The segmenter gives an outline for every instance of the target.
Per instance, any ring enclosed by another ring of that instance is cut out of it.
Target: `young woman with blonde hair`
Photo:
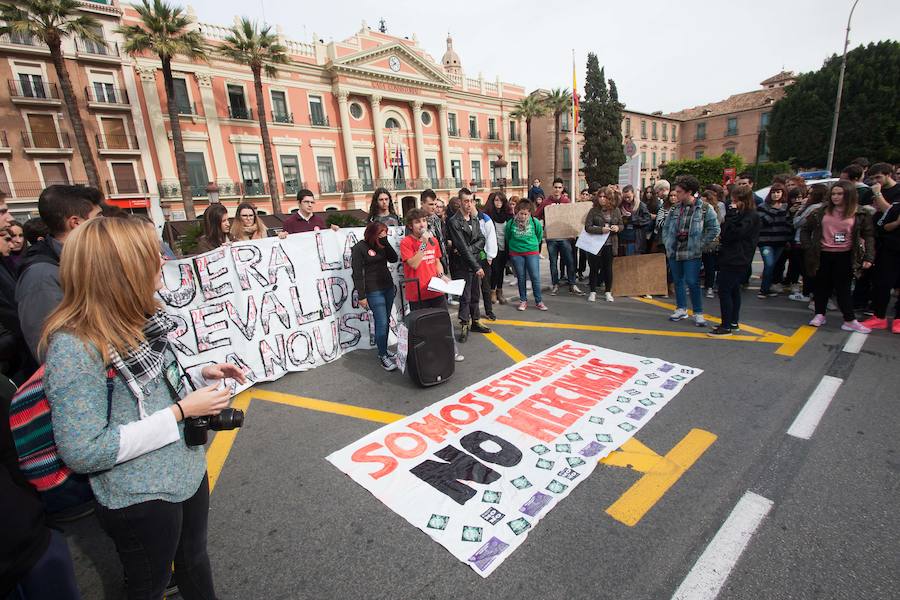
[[[219,381],[227,377],[244,383],[244,373],[232,364],[205,365],[194,381],[205,386],[191,392],[192,383],[178,363],[166,336],[176,325],[162,310],[155,293],[163,287],[159,246],[153,227],[142,220],[131,218],[90,220],[69,234],[59,266],[63,301],[47,318],[40,344],[46,349],[44,387],[52,409],[54,437],[62,460],[75,472],[87,474],[97,503],[97,515],[102,526],[114,541],[125,571],[128,599],[162,599],[174,562],[175,578],[182,595],[188,600],[215,597],[207,549],[208,487],[204,446],[186,446],[183,419],[218,414],[229,404],[229,389],[217,390]],[[111,391],[107,386],[108,369],[114,370]]]
[[[259,216],[256,207],[252,204],[248,202],[243,202],[237,207],[236,214],[236,218],[230,229],[230,236],[233,241],[238,241],[262,239],[267,238],[267,230]]]

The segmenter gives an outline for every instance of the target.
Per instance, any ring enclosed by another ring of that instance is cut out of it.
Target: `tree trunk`
[[[167,104],[173,141],[176,167],[186,220],[194,220],[196,215],[186,161],[185,153],[180,124],[178,109],[175,99],[174,84],[171,66],[171,58],[166,56],[160,56],[162,65]]]
[[[532,155],[531,150],[532,146],[531,131],[531,117],[526,117],[526,134],[527,138],[526,142],[527,162],[529,172],[526,175],[529,186],[534,177],[532,169]]]
[[[560,113],[554,113],[554,125],[553,166],[553,175],[554,181],[558,176],[558,160],[560,117]]]
[[[281,214],[282,210],[277,185],[271,142],[266,121],[266,117],[261,78],[261,67],[251,67],[254,79],[254,88],[256,96],[256,103],[261,135],[269,189],[272,202],[272,209],[274,214]]]
[[[89,185],[102,191],[97,165],[94,156],[86,135],[79,107],[63,57],[60,40],[48,42],[53,63],[60,82],[60,87],[75,139],[83,164]]]

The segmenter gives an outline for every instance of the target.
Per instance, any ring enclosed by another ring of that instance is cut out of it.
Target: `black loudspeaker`
[[[408,340],[407,371],[412,379],[421,386],[428,387],[443,383],[453,375],[455,368],[455,352],[451,320],[447,309],[418,309],[409,313],[404,320],[408,329]]]

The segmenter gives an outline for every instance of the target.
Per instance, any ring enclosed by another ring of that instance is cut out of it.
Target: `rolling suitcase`
[[[408,331],[408,349],[406,363],[406,369],[412,380],[422,387],[430,387],[444,382],[452,376],[455,370],[455,349],[452,326],[448,311],[441,308],[410,310],[403,319]],[[406,312],[404,305],[404,289],[407,282],[419,283],[417,279],[400,279],[401,309]],[[417,292],[422,293],[417,286]]]

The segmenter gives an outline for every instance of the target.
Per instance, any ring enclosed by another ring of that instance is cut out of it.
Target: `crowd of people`
[[[374,191],[365,231],[351,252],[352,280],[358,305],[372,313],[378,361],[389,372],[397,366],[388,342],[392,310],[396,305],[395,272],[403,272],[403,296],[410,309],[435,308],[456,311],[455,342],[464,344],[471,333],[490,333],[496,305],[515,304],[518,312],[529,309],[529,288],[535,310],[547,311],[541,281],[541,257],[546,243],[552,297],[564,286],[572,295],[614,302],[613,260],[617,256],[665,253],[669,288],[677,304],[670,321],[692,318],[695,325],[705,327],[703,299],[719,297],[721,322],[707,333],[724,337],[740,330],[742,296],[751,279],[753,261],[759,251],[763,265],[757,296],[766,303],[779,294],[810,305],[812,326],[822,327],[829,310],[840,310],[844,330],[863,333],[888,329],[900,335],[900,304],[895,302],[893,325],[886,318],[892,292],[900,286],[900,188],[893,165],[858,161],[844,169],[836,182],[810,185],[797,176],[777,177],[763,198],[754,194],[751,174],[741,174],[733,184],[704,186],[690,174],[657,183],[641,195],[632,186],[590,185],[575,200],[589,202],[583,230],[603,241],[596,253],[583,251],[572,238],[546,238],[546,210],[550,205],[572,203],[563,181],[556,178],[547,196],[536,179],[524,199],[493,190],[483,202],[465,187],[444,203],[433,190],[425,190],[401,219],[388,189]],[[158,238],[151,222],[106,206],[98,189],[54,184],[43,191],[38,202],[39,218],[18,224],[0,196],[0,362],[7,378],[20,385],[37,371],[53,411],[53,431],[61,458],[74,472],[89,474],[101,526],[114,541],[124,569],[129,598],[160,598],[173,575],[185,599],[215,597],[206,546],[208,487],[203,447],[185,445],[184,420],[217,413],[227,406],[229,392],[220,384],[225,377],[244,381],[239,368],[225,364],[206,365],[198,374],[181,370],[166,336],[176,326],[156,301],[163,261],[176,253]],[[0,430],[0,511],[5,540],[0,548],[0,598],[15,590],[19,598],[78,598],[65,540],[49,526],[53,516],[20,474],[8,424],[9,398],[5,398]],[[233,242],[270,236],[253,204],[241,203],[232,219],[220,203],[206,209],[195,253],[206,252]],[[297,208],[278,235],[338,228],[314,212],[315,194],[301,189]],[[455,298],[429,288],[433,278],[464,281],[463,292]],[[398,252],[388,240],[389,227],[406,226]],[[517,294],[504,292],[507,274],[514,276]]]

